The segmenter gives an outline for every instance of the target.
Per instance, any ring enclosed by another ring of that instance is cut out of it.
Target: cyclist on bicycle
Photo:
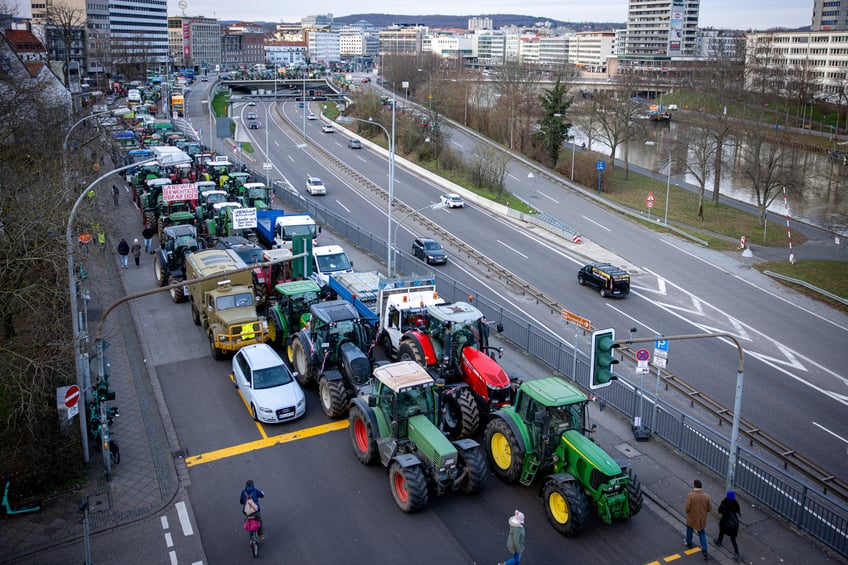
[[[242,505],[246,520],[252,518],[259,522],[260,526],[258,531],[260,539],[264,539],[264,527],[260,512],[259,503],[259,499],[264,497],[264,493],[259,489],[255,487],[253,480],[248,480],[240,496],[240,504]],[[252,501],[252,504],[248,504],[248,500]]]

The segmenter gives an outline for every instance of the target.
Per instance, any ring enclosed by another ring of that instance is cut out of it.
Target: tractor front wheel
[[[357,458],[362,464],[369,465],[375,463],[378,459],[377,447],[370,421],[368,420],[360,407],[355,405],[351,407],[349,415],[349,433],[354,452]]]
[[[423,367],[427,366],[426,358],[418,343],[414,341],[405,341],[399,345],[397,357],[397,361],[414,361]]]
[[[487,449],[492,470],[500,479],[507,483],[514,483],[520,479],[525,454],[508,424],[500,418],[493,418],[486,427],[484,435],[484,443]]]
[[[566,536],[574,535],[583,527],[588,517],[589,509],[588,502],[579,484],[575,482],[563,482],[551,481],[543,488],[543,499],[547,518],[557,531]]]
[[[387,331],[382,331],[380,338],[380,343],[388,360],[392,360],[394,358],[391,339]]]
[[[168,284],[169,274],[167,268],[162,266],[158,254],[154,257],[153,265],[154,269],[154,275],[157,281],[158,287],[163,287]]]
[[[419,465],[414,465],[407,467],[402,467],[398,462],[392,462],[389,472],[389,478],[390,486],[395,502],[402,511],[409,513],[418,511],[426,507],[428,500],[428,492],[425,477]]]
[[[181,303],[185,301],[186,297],[183,286],[179,287],[174,287],[169,290],[170,295],[172,302],[177,303]],[[182,282],[179,280],[173,280],[172,278],[171,283]]]
[[[334,419],[344,416],[347,411],[347,395],[344,384],[341,380],[328,381],[323,375],[319,380],[318,386],[320,399],[322,408],[328,418]]]
[[[466,450],[458,450],[459,463],[465,467],[465,476],[460,484],[460,491],[466,495],[471,495],[479,493],[485,485],[488,479],[489,471],[484,454],[481,447],[479,446]]]
[[[480,417],[478,405],[471,391],[466,388],[461,388],[454,394],[446,394],[442,396],[442,411],[444,426],[444,430],[451,439],[458,439],[470,437],[476,434],[480,426]]]

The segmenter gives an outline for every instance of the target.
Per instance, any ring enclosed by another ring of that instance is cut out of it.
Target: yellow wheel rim
[[[492,459],[499,469],[506,470],[510,468],[512,461],[511,448],[507,437],[501,433],[497,432],[492,435],[490,444]]]
[[[569,516],[568,505],[566,500],[560,492],[555,491],[548,497],[548,504],[551,515],[556,522],[562,524],[567,523]]]

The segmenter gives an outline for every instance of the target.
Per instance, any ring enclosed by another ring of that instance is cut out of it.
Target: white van
[[[318,246],[313,248],[313,263],[314,271],[310,278],[316,282],[322,288],[328,284],[330,275],[337,275],[343,273],[349,273],[353,272],[353,266],[346,253],[342,247],[337,245],[330,245],[326,246]]]

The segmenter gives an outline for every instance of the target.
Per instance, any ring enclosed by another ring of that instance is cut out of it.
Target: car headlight
[[[300,408],[304,407],[305,405],[305,397],[304,397],[297,402],[297,407]]]
[[[259,406],[261,407],[258,407],[258,411],[264,414],[269,414],[269,415],[274,413],[273,409],[268,408]]]

